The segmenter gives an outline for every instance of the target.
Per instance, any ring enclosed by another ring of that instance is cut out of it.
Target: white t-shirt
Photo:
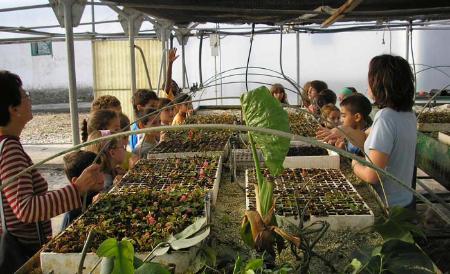
[[[377,112],[369,135],[364,144],[365,153],[369,155],[371,149],[379,151],[389,155],[389,159],[385,170],[409,186],[412,184],[415,159],[415,153],[417,138],[417,121],[414,112],[399,112],[389,108],[384,108]],[[396,182],[387,178],[381,177],[388,201],[390,207],[395,205],[402,206],[406,206],[412,202],[412,193],[407,190]],[[382,199],[384,200],[384,196],[380,184],[374,186]]]

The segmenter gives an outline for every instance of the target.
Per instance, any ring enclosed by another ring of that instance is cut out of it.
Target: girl
[[[381,109],[375,116],[372,127],[365,132],[348,128],[342,129],[355,141],[355,145],[363,149],[374,165],[389,172],[408,186],[412,185],[414,166],[417,131],[417,123],[416,116],[412,111],[414,92],[414,77],[408,62],[400,56],[381,55],[373,58],[369,65],[368,81],[369,85],[368,94]],[[398,206],[414,208],[413,197],[411,193],[389,178],[382,176],[383,188],[381,187],[377,172],[369,167],[360,164],[354,160],[352,166],[354,173],[363,181],[373,184],[378,193],[388,206]],[[324,140],[340,139],[341,135],[337,130],[333,130],[325,135]]]
[[[184,124],[185,120],[187,116],[190,111],[190,103],[187,102],[192,100],[190,96],[186,94],[182,94],[175,98],[174,103],[176,104],[184,102],[183,104],[175,105],[175,110],[177,113],[174,118],[172,124],[173,125],[179,125]]]
[[[160,116],[161,125],[166,125],[168,126],[172,124],[174,117],[174,107],[170,107],[161,111]],[[163,108],[166,107],[172,103],[172,102],[170,99],[166,98],[161,98],[159,108]]]
[[[272,85],[270,91],[273,97],[277,99],[281,104],[288,104],[287,97],[284,87],[280,84],[277,83]]]
[[[326,128],[331,129],[339,125],[340,117],[340,112],[338,108],[335,105],[331,104],[327,104],[321,108],[321,113],[322,121],[323,121]]]
[[[81,131],[82,137],[82,142],[86,142],[88,138],[88,135],[97,130],[109,130],[113,132],[120,132],[120,118],[118,113],[112,110],[106,109],[100,109],[102,110],[95,111],[90,114],[87,122],[83,120],[82,133]]]
[[[123,175],[120,168],[118,169],[123,162],[125,158],[126,154],[126,149],[124,145],[122,140],[118,139],[112,139],[108,141],[101,142],[87,146],[86,150],[97,154],[102,153],[100,156],[101,162],[101,170],[104,174],[104,186],[103,191],[106,192],[112,188],[114,179],[118,175]],[[88,141],[92,141],[101,137],[111,135],[111,130],[97,130],[89,134]],[[106,145],[106,147],[102,152],[102,150]]]

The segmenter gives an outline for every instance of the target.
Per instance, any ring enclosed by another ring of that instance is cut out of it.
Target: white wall
[[[68,89],[68,74],[66,52],[66,47],[64,42],[52,42],[53,55],[39,56],[31,56],[31,47],[29,43],[0,45],[0,69],[5,69],[20,75],[26,89]],[[77,41],[74,46],[75,48],[76,71],[77,85],[79,88],[86,87],[92,87],[93,82],[91,41]]]
[[[300,34],[300,82],[302,86],[307,80],[324,79],[332,90],[337,91],[346,86],[354,86],[359,91],[365,93],[367,88],[367,78],[368,64],[371,58],[384,52],[405,56],[405,31],[379,31],[375,32],[359,32],[328,34]],[[67,88],[67,69],[65,44],[61,42],[53,43],[53,56],[43,56],[31,57],[30,44],[0,45],[0,69],[7,69],[17,73],[22,77],[26,88],[39,89]],[[416,64],[439,65],[450,65],[450,31],[413,31],[414,57]],[[279,35],[255,35],[250,66],[259,66],[279,71]],[[221,38],[221,51],[222,71],[237,67],[245,67],[249,45],[249,36],[227,36]],[[86,41],[78,41],[75,45],[76,71],[78,87],[92,87],[92,60],[91,43]],[[283,65],[285,74],[296,80],[296,43],[295,34],[286,34],[283,43]],[[418,90],[439,89],[450,83],[449,77],[431,68],[418,74]],[[186,63],[190,84],[199,81],[198,58],[199,38],[191,37],[186,48]],[[214,59],[210,53],[209,38],[203,41],[203,82],[214,74]],[[223,96],[237,96],[245,90],[245,83],[223,85]],[[249,76],[249,80],[270,83],[279,82],[287,87],[291,87],[286,81],[269,77]],[[181,87],[181,57],[175,63],[173,75]],[[203,97],[215,97],[214,86],[205,90]],[[244,76],[223,79],[223,82],[244,81]],[[297,102],[296,95],[290,91],[289,100],[292,104]],[[450,68],[439,68],[449,75]],[[249,84],[250,90],[261,84]],[[181,48],[174,39],[175,44],[181,55]],[[261,70],[252,70],[258,73],[268,73]],[[244,69],[232,73],[245,73]],[[217,69],[219,72],[219,58],[217,58]],[[425,67],[417,65],[417,71]],[[215,100],[203,103],[215,104]],[[218,91],[220,97],[220,85]]]

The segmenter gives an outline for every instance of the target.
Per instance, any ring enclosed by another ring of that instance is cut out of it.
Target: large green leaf
[[[263,178],[263,183],[261,188],[259,192],[259,198],[260,202],[261,212],[264,215],[261,217],[265,217],[273,205],[273,186],[272,182],[270,182]]]
[[[171,272],[164,266],[158,263],[151,262],[147,262],[145,263],[137,269],[136,268],[135,274],[170,274]]]
[[[256,259],[252,259],[247,263],[245,267],[245,271],[252,270],[257,270],[262,268],[263,266],[263,259],[258,258]]]
[[[112,274],[134,274],[134,264],[133,266],[134,258],[134,250],[133,246],[129,240],[124,239],[119,242],[116,239],[110,238],[103,242],[100,246],[97,251],[97,255],[101,257],[114,257],[114,266]]]
[[[197,233],[198,232],[206,225],[207,219],[206,217],[203,217],[199,218],[192,224],[179,233],[171,237],[170,238],[168,241],[169,243],[175,240],[184,239],[185,239]]]
[[[414,243],[413,235],[425,237],[423,233],[416,225],[412,223],[415,220],[416,216],[415,212],[401,207],[391,207],[388,218],[380,222],[377,222],[374,227],[377,232],[382,236],[385,241],[392,239],[399,239],[406,242]]]
[[[288,132],[290,132],[289,120],[287,112],[282,107],[280,103],[274,98],[266,87],[263,86],[249,92],[245,93],[241,96],[241,104],[245,119],[246,124],[249,126],[266,128]],[[284,160],[289,149],[290,140],[287,138],[271,135],[259,133],[250,133],[258,147],[262,150],[266,164],[272,175],[276,176],[282,172]]]
[[[210,227],[207,227],[204,231],[193,237],[184,239],[174,240],[174,241],[170,243],[171,248],[175,250],[183,249],[186,248],[191,247],[196,245],[205,239],[210,233]]]

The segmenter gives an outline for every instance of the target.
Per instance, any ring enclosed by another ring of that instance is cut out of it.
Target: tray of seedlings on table
[[[235,115],[230,113],[226,113],[222,114],[200,114],[192,115],[186,118],[186,124],[234,124],[238,122],[238,116]]]
[[[293,134],[308,137],[315,137],[319,125],[315,118],[311,115],[307,113],[301,112],[290,112],[288,113],[289,117],[289,120],[291,132]]]
[[[164,154],[169,157],[176,157],[184,155],[196,156],[197,155],[202,155],[206,152],[214,152],[222,155],[225,157],[229,155],[230,146],[229,141],[232,132],[227,130],[216,130],[193,129],[189,130],[175,131],[165,133],[164,141],[161,142],[149,153],[148,158],[155,158],[155,154]]]
[[[428,132],[450,132],[450,110],[442,111],[431,110],[429,111],[423,111],[418,118],[418,123],[417,127],[419,131]]]
[[[305,225],[320,220],[328,221],[332,230],[336,230],[345,228],[360,229],[371,225],[374,221],[374,215],[362,198],[343,175],[340,170],[332,169],[309,169],[297,168],[295,169],[285,169],[280,176],[274,177],[269,174],[267,169],[263,169],[264,177],[274,184],[274,198],[276,202],[276,214],[284,217],[293,224],[299,224],[299,216],[303,215],[303,220]],[[246,196],[247,208],[252,210],[256,208],[255,187],[256,181],[254,169],[248,169],[246,172]]]
[[[199,187],[204,189],[210,191],[211,201],[214,206],[217,198],[221,177],[223,157],[218,155],[213,155],[207,156],[205,155],[201,157],[199,156],[170,157],[164,158],[142,159],[122,178],[121,183],[117,188],[126,187],[130,185],[136,185],[159,190],[171,189],[173,185],[177,185],[189,190],[190,189],[194,190]]]
[[[81,258],[81,253],[89,231],[92,230],[93,236],[84,264],[87,271],[91,270],[99,258],[95,253],[97,249],[103,241],[109,238],[115,238],[119,240],[125,237],[131,240],[138,257],[142,259],[159,243],[167,240],[171,235],[175,235],[194,223],[197,218],[207,216],[210,209],[209,205],[208,192],[200,187],[193,189],[187,189],[180,187],[174,187],[160,191],[138,186],[130,186],[119,189],[115,188],[95,203],[91,207],[63,232],[49,242],[41,253],[41,265],[43,273],[75,273]],[[196,246],[184,251],[178,251],[156,257],[154,261],[166,264],[172,263],[176,265],[176,271],[182,273],[188,269],[190,260],[195,254]],[[100,273],[99,267],[94,273]]]
[[[282,165],[286,168],[311,168],[340,169],[340,158],[339,154],[333,151],[318,147],[305,143],[301,141],[291,141],[291,145],[289,149],[288,153]]]

